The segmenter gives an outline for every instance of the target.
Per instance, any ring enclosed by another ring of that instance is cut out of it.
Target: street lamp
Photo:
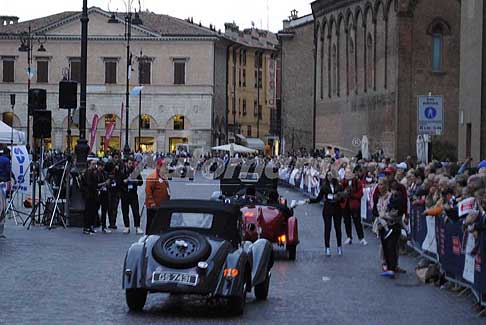
[[[126,78],[126,105],[125,109],[126,115],[126,127],[125,138],[124,155],[127,156],[130,154],[129,137],[129,99],[130,93],[129,86],[130,88],[129,81],[130,83],[131,72],[132,56],[130,52],[131,27],[132,23],[132,15],[128,7],[128,12],[125,18],[125,23],[127,43],[127,55]]]
[[[31,72],[32,50],[32,42],[31,27],[29,24],[28,32],[22,32],[19,36],[21,44],[18,50],[21,52],[27,52],[27,65],[28,63],[27,72],[28,77],[27,86],[27,91],[28,89],[27,96],[29,92],[31,87],[31,79],[32,77]],[[28,106],[27,113],[27,143],[26,147],[28,152],[30,152],[30,124],[31,108],[32,107]]]
[[[149,58],[145,55],[143,55],[143,51],[141,49],[140,53],[140,57],[138,59],[139,85],[139,113],[138,134],[138,149],[136,150],[140,151],[141,149],[141,139],[142,117],[142,111],[141,109],[142,105],[142,88],[143,90],[142,84],[144,75],[143,74],[143,70],[142,65],[147,62],[148,62]]]
[[[77,166],[84,169],[86,166],[88,153],[90,149],[86,137],[86,101],[87,79],[87,56],[88,34],[88,21],[89,23],[87,4],[87,0],[83,0],[83,6],[81,18],[81,60],[80,83],[80,94],[79,117],[79,137],[75,149]]]
[[[28,78],[27,85],[27,96],[29,92],[31,87],[31,79],[33,78],[32,67],[31,69],[34,36],[31,30],[31,25],[29,25],[28,30],[23,32],[19,34],[21,44],[18,48],[19,52],[27,52],[27,74]],[[27,124],[27,143],[26,147],[29,152],[30,150],[30,117],[32,114],[32,109],[28,105]],[[40,45],[37,51],[40,52],[46,52],[44,45],[47,39],[45,35],[41,36],[37,36],[37,40]]]

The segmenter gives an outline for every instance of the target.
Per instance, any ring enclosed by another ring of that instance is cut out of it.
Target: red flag
[[[122,101],[121,110],[121,117],[120,134],[120,139],[119,144],[120,148],[119,148],[121,152],[122,135],[123,127],[124,105],[124,104]]]
[[[105,138],[104,151],[106,152],[108,150],[111,137],[112,137],[116,124],[116,120],[112,122],[111,122],[107,129],[106,128]]]
[[[93,151],[93,146],[95,141],[97,129],[98,124],[99,120],[99,116],[96,114],[95,114],[92,121],[91,135],[90,142],[90,150]]]

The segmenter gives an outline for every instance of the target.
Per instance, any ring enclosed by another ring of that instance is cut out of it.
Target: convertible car
[[[213,194],[212,200],[223,200],[239,206],[243,216],[244,240],[246,240],[254,242],[261,238],[267,239],[278,247],[286,249],[289,260],[296,260],[296,248],[299,243],[298,232],[298,220],[293,214],[293,210],[287,206],[287,200],[279,196],[278,191],[278,170],[268,166],[259,168],[245,167],[237,163],[233,165],[228,164],[225,172],[220,179],[220,191]]]
[[[243,240],[241,213],[239,207],[230,204],[212,201],[184,200],[173,200],[166,203],[161,208],[148,212],[146,234],[136,243],[132,244],[126,255],[123,272],[123,287],[126,292],[126,301],[130,310],[141,311],[145,304],[148,293],[165,293],[197,295],[218,301],[225,300],[232,314],[243,314],[247,292],[251,292],[253,288],[257,299],[266,299],[268,295],[273,259],[272,247],[269,241],[261,239],[252,243]]]
[[[189,158],[179,159],[174,159],[169,163],[168,168],[168,180],[179,179],[188,179],[189,181],[193,181],[195,176],[195,169],[191,165]]]

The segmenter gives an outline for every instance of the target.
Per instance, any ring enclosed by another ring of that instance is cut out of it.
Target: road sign
[[[443,135],[444,123],[443,100],[443,96],[418,96],[418,108],[417,112],[418,116],[417,118],[418,126],[418,134],[439,135]]]

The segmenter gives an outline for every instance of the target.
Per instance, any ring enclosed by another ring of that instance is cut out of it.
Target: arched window
[[[337,83],[338,78],[337,59],[337,49],[336,44],[333,44],[332,51],[332,89],[333,95],[336,95],[338,86]]]
[[[432,33],[432,71],[437,72],[438,72],[442,71],[443,65],[443,30],[442,25],[438,24],[433,28]]]
[[[373,64],[374,66],[373,49],[373,38],[371,34],[372,33],[368,33],[367,42],[367,82],[366,84],[367,90],[371,90],[373,87],[373,75],[374,69]]]
[[[451,35],[451,28],[449,24],[443,19],[437,16],[428,27],[427,32],[431,37],[432,44],[431,45],[431,67],[433,72],[442,72],[445,70],[444,67],[445,57],[444,53],[445,43],[445,36]]]
[[[324,63],[324,53],[325,51],[324,32],[322,32],[322,35],[320,39],[321,41],[320,61],[320,74],[321,80],[320,84],[321,86],[320,93],[321,101],[324,97]]]

